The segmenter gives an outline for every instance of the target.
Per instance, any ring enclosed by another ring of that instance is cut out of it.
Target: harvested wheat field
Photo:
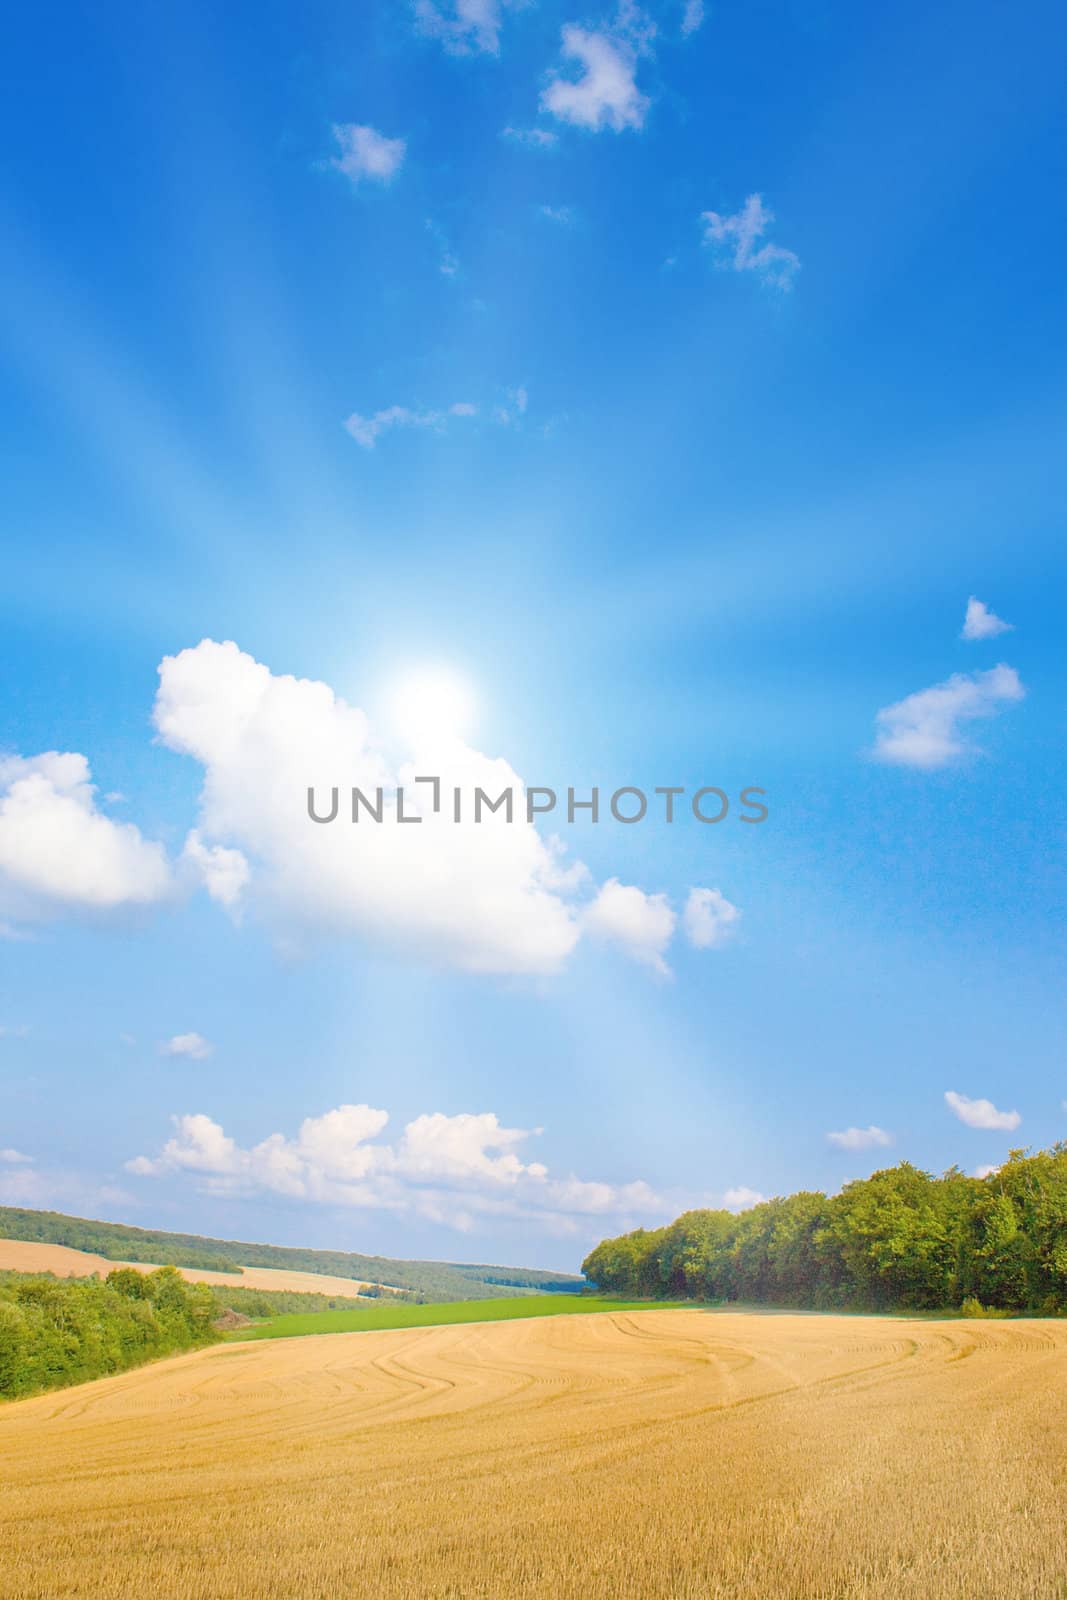
[[[153,1264],[120,1261],[65,1246],[0,1238],[0,1269],[28,1273],[50,1273],[61,1278],[103,1276],[120,1267],[130,1267],[145,1273],[155,1270]],[[360,1298],[360,1291],[370,1286],[368,1282],[301,1271],[244,1266],[238,1274],[198,1268],[177,1267],[184,1280],[220,1287],[239,1287],[263,1290],[281,1290],[318,1293],[336,1297]]]
[[[974,1322],[656,1310],[224,1345],[77,1388],[10,1405],[0,1411],[0,1593],[5,1597],[113,1597],[117,1600],[335,1600],[346,1595],[421,1600],[553,1595],[570,1600],[773,1600],[777,1597],[1031,1600],[1067,1594],[1067,1324],[1052,1321]]]

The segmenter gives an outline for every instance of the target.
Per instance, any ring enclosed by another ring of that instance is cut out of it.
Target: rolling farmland
[[[1067,1579],[1067,1324],[1055,1321],[984,1322],[622,1309],[609,1313],[228,1344],[0,1409],[0,1596],[16,1600],[73,1596],[128,1600],[150,1593],[166,1600],[332,1600],[344,1593],[409,1600],[554,1594],[570,1600],[766,1600],[869,1596],[939,1600],[995,1595],[1001,1600],[1062,1597]]]
[[[25,1273],[50,1273],[59,1278],[99,1276],[106,1278],[109,1272],[121,1267],[131,1267],[146,1274],[153,1270],[153,1264],[142,1262],[124,1262],[60,1245],[0,1238],[0,1269]],[[242,1288],[324,1294],[355,1299],[370,1285],[362,1281],[307,1272],[250,1266],[230,1273],[203,1268],[178,1266],[177,1270],[186,1281],[204,1283],[220,1288]]]

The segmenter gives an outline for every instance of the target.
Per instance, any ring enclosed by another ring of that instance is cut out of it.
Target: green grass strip
[[[383,1304],[367,1308],[281,1315],[229,1335],[232,1340],[268,1339],[323,1334],[471,1323],[549,1316],[642,1310],[665,1307],[666,1302],[624,1301],[598,1297],[556,1293],[547,1295],[465,1301],[435,1304]]]

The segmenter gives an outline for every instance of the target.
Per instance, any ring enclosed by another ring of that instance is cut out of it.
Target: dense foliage
[[[968,1300],[988,1307],[1053,1314],[1067,1311],[1067,1143],[1034,1155],[1015,1150],[999,1171],[979,1180],[953,1168],[938,1179],[906,1163],[847,1185],[834,1197],[810,1191],[770,1200],[738,1215],[716,1210],[691,1211],[659,1230],[640,1230],[600,1243],[584,1261],[583,1270],[599,1289],[628,1295],[769,1303],[783,1306],[945,1310]]]
[[[239,1274],[240,1268],[231,1257],[217,1250],[213,1241],[191,1236],[163,1233],[117,1224],[68,1216],[58,1213],[0,1206],[0,1238],[60,1245],[105,1257],[112,1260],[173,1265]]]
[[[157,1231],[27,1209],[0,1207],[0,1237],[64,1245],[119,1261],[141,1261],[239,1273],[242,1266],[295,1270],[348,1278],[410,1290],[428,1301],[446,1301],[535,1292],[574,1291],[582,1287],[582,1279],[541,1270],[439,1262],[405,1261],[341,1251],[284,1247]]]
[[[165,1266],[147,1275],[132,1268],[116,1269],[103,1283],[99,1278],[58,1280],[48,1275],[7,1274],[0,1281],[0,1398],[14,1398],[126,1370],[155,1357],[205,1344],[217,1337],[211,1325],[218,1312],[212,1291],[204,1285],[186,1284],[174,1266]]]

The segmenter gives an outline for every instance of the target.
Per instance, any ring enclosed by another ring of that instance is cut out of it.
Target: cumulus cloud
[[[876,1147],[889,1147],[893,1142],[892,1135],[875,1125],[870,1125],[866,1128],[850,1127],[842,1131],[828,1132],[826,1136],[828,1142],[839,1148],[851,1151],[856,1151]]]
[[[181,858],[181,864],[197,882],[203,885],[210,897],[232,912],[236,909],[249,880],[250,872],[247,860],[240,851],[220,846],[205,846],[197,829],[192,829],[187,836]]]
[[[741,1185],[725,1191],[722,1198],[723,1205],[726,1209],[734,1211],[742,1211],[765,1202],[767,1198],[763,1193],[747,1186]]]
[[[639,129],[643,126],[650,102],[637,88],[636,74],[642,39],[624,24],[621,28],[617,22],[613,28],[600,31],[589,31],[575,25],[566,25],[562,31],[562,52],[564,59],[580,68],[578,77],[554,76],[542,93],[540,103],[543,110],[563,122],[592,131],[611,129],[617,132],[628,128]]]
[[[450,54],[486,53],[495,55],[499,54],[503,9],[524,4],[526,0],[415,0],[414,9],[417,26],[426,35],[440,40]]]
[[[365,714],[322,683],[275,675],[232,643],[204,642],[162,662],[154,720],[164,744],[199,761],[204,769],[199,834],[241,851],[252,869],[246,897],[293,942],[315,933],[360,935],[412,955],[485,972],[547,972],[560,968],[581,932],[573,900],[583,869],[564,866],[560,847],[544,840],[525,819],[523,782],[505,760],[487,757],[450,735],[436,743],[432,725],[419,725],[412,759],[397,766],[385,757]],[[413,780],[429,770],[470,797],[477,786],[493,799],[509,787],[515,794],[515,820],[487,811],[476,825],[468,813],[457,825],[447,804],[435,812],[430,788]],[[350,822],[349,796],[354,786],[372,799],[379,785],[384,790],[383,822]],[[308,788],[327,803],[333,786],[344,799],[337,822],[321,827],[308,819]],[[402,827],[397,822],[397,786],[404,788],[404,812],[422,817],[420,825]]]
[[[753,272],[767,285],[783,290],[790,289],[800,265],[799,257],[792,251],[767,242],[758,244],[774,219],[757,192],[748,196],[739,212],[728,216],[710,210],[701,214],[704,231],[703,241],[706,246],[715,249],[722,263],[739,272]]]
[[[994,1163],[980,1165],[974,1169],[973,1176],[979,1179],[984,1179],[997,1173],[1000,1169],[1000,1164]]]
[[[213,1051],[213,1045],[197,1032],[192,1031],[176,1035],[165,1041],[159,1047],[162,1054],[172,1057],[184,1057],[195,1060],[206,1059]]]
[[[947,766],[974,752],[974,747],[963,738],[960,724],[996,715],[1001,706],[1022,700],[1026,692],[1014,668],[1001,664],[989,670],[972,674],[954,674],[947,681],[912,694],[877,713],[878,731],[873,751],[874,758],[887,763],[929,769]]]
[[[409,1122],[393,1143],[379,1140],[389,1120],[387,1111],[349,1103],[305,1120],[294,1138],[276,1132],[250,1148],[241,1147],[217,1122],[202,1113],[174,1118],[175,1132],[156,1158],[136,1157],[126,1167],[137,1176],[190,1175],[212,1194],[251,1194],[268,1191],[301,1201],[408,1213],[464,1230],[486,1216],[538,1221],[561,1231],[573,1231],[581,1219],[658,1214],[665,1210],[662,1200],[642,1181],[619,1185],[551,1175],[544,1163],[523,1160],[523,1146],[538,1131],[502,1126],[495,1113],[423,1114]]]
[[[720,948],[734,935],[741,917],[740,908],[728,901],[718,888],[695,887],[690,890],[684,913],[684,928],[690,943],[698,949]]]
[[[88,759],[79,753],[53,751],[30,757],[0,757],[0,915],[13,923],[46,921],[65,913],[109,913],[130,907],[146,906],[164,899],[173,887],[171,870],[161,844],[145,839],[133,824],[115,822],[98,810]]]
[[[468,402],[456,402],[444,409],[419,412],[395,404],[368,417],[353,412],[344,422],[345,430],[364,448],[373,450],[380,435],[394,428],[429,428],[439,431],[445,427],[449,418],[476,416],[477,408]]]
[[[961,1122],[971,1128],[981,1130],[1012,1131],[1020,1125],[1021,1117],[1017,1111],[999,1111],[989,1099],[973,1099],[954,1091],[947,1091],[944,1096],[945,1102]]]
[[[615,877],[604,884],[584,915],[584,927],[592,936],[618,944],[635,960],[648,965],[664,976],[670,972],[663,955],[674,933],[676,917],[664,894],[647,894],[637,887],[624,885]]]
[[[968,601],[963,625],[960,637],[968,641],[976,641],[996,637],[1005,632],[1013,630],[1014,625],[1001,619],[979,599],[972,595]]]
[[[371,126],[351,124],[334,124],[332,131],[340,150],[340,155],[332,158],[330,164],[357,185],[365,179],[388,185],[399,169],[406,154],[406,141],[402,138],[387,138]]]

